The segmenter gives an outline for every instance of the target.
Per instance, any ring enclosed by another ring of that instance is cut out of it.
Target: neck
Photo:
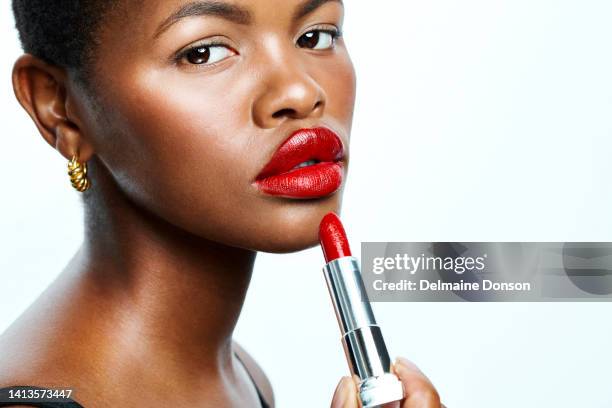
[[[103,300],[105,310],[112,310],[114,322],[123,322],[115,326],[115,336],[123,336],[140,351],[146,350],[148,356],[165,356],[183,372],[187,367],[199,370],[218,370],[231,364],[231,346],[232,334],[241,310],[251,277],[256,252],[222,245],[193,235],[168,223],[138,207],[116,188],[114,183],[101,183],[97,177],[98,183],[86,205],[85,242],[81,252],[87,282]]]

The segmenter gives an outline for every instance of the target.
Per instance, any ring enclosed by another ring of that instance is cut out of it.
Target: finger
[[[353,381],[350,377],[346,376],[341,379],[336,388],[331,405],[331,408],[357,408],[354,396],[354,385]]]
[[[440,396],[431,382],[423,372],[412,362],[402,357],[398,357],[392,367],[394,372],[402,382],[405,394],[405,398],[401,407],[404,408],[441,408]]]
[[[352,380],[352,385],[349,396],[349,400],[351,405],[348,405],[347,408],[349,407],[353,408],[362,408],[362,404],[360,399],[359,396],[359,386],[360,380],[358,376],[354,374],[353,373]]]

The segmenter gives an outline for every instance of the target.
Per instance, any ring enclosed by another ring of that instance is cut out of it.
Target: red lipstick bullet
[[[343,226],[339,218],[335,213],[331,212],[326,215],[322,220],[320,224],[319,235],[321,245],[326,262],[329,262],[338,258],[347,256],[351,256],[348,240]]]

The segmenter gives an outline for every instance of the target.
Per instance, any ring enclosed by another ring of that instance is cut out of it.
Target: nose
[[[264,128],[273,128],[290,119],[303,119],[312,117],[316,118],[321,117],[325,107],[326,99],[323,89],[310,75],[297,64],[290,65],[285,60],[285,64],[273,64],[274,68],[268,70],[261,82],[262,87],[259,95],[256,99],[253,106],[253,119],[258,126]]]

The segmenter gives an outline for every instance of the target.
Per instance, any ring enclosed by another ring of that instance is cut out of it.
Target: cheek
[[[346,127],[348,135],[350,131],[354,107],[356,88],[356,77],[354,67],[345,48],[340,48],[336,57],[333,61],[328,64],[321,65],[316,74],[317,80],[323,88],[327,97],[327,113],[332,117],[340,121],[341,125]]]
[[[120,141],[113,143],[112,151],[103,152],[105,161],[122,188],[136,200],[171,222],[182,227],[200,229],[200,224],[214,226],[214,219],[221,219],[227,211],[230,203],[249,195],[250,180],[258,170],[254,164],[252,145],[254,141],[248,132],[250,91],[247,84],[236,83],[230,87],[221,75],[208,78],[204,75],[156,73],[149,71],[121,76],[130,80],[113,83],[112,99],[115,108],[112,114],[113,132]]]

